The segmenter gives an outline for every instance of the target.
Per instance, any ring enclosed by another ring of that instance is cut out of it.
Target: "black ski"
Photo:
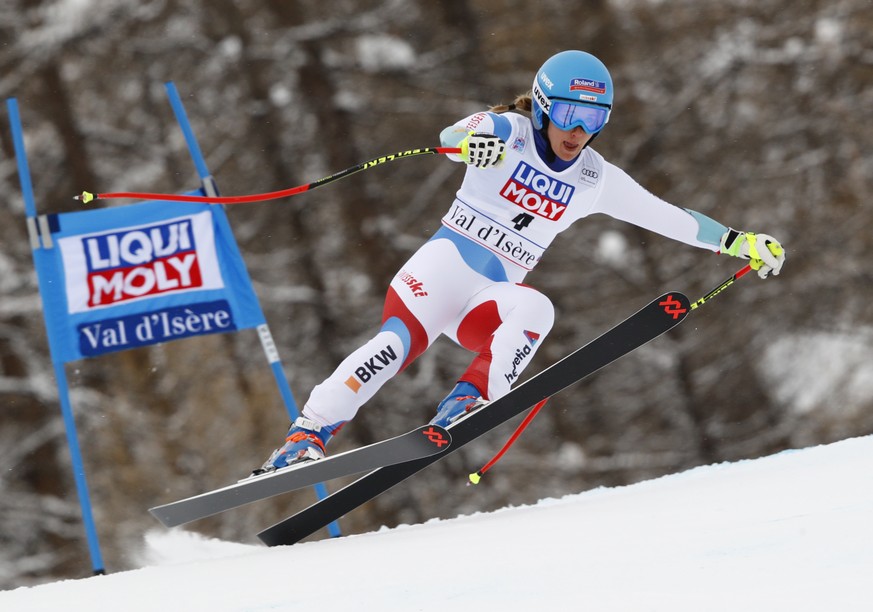
[[[250,503],[328,480],[370,471],[383,466],[415,459],[442,452],[450,446],[452,438],[446,429],[432,425],[426,425],[396,437],[316,461],[309,462],[243,480],[230,486],[150,509],[151,514],[168,527],[180,525]]]
[[[690,310],[689,300],[682,293],[672,292],[661,296],[599,337],[517,387],[501,398],[448,427],[453,443],[445,450],[426,457],[377,469],[324,499],[259,533],[259,538],[269,546],[293,544],[313,533],[431,464],[515,416],[542,400],[555,394],[648,342],[680,323]]]

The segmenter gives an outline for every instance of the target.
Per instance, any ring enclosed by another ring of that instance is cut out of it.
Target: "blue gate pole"
[[[68,385],[64,363],[53,360],[54,371],[58,389],[60,405],[65,428],[67,441],[71,456],[73,472],[94,574],[104,574],[105,570],[93,517],[92,508],[69,395]],[[7,103],[20,183],[25,204],[26,215],[29,224],[36,225],[36,209],[30,173],[26,155],[17,101],[15,98],[8,98]],[[34,255],[34,264],[39,279],[40,273],[40,264]],[[31,238],[33,249],[41,248],[38,239]],[[51,330],[46,320],[46,331]],[[43,308],[43,316],[47,315]]]
[[[165,86],[170,103],[178,123],[181,129],[202,184],[204,194],[208,196],[218,196],[218,191],[216,183],[209,171],[196,138],[192,129],[177,89],[173,82],[167,82]],[[264,323],[258,327],[258,332],[287,413],[293,422],[299,415],[299,411],[293,396],[290,385],[275,347],[263,311],[259,316]],[[314,487],[318,499],[322,499],[330,495],[324,483],[317,483]],[[331,537],[339,537],[341,533],[339,523],[335,521],[328,525],[328,530]]]
[[[63,363],[54,363],[54,369],[59,392],[59,396],[69,450],[71,455],[74,477],[85,529],[87,542],[92,562],[92,570],[94,575],[105,574],[105,568],[102,557],[96,528],[92,513],[92,508],[85,474],[84,465],[79,445],[77,432],[71,404],[69,397],[68,384]]]

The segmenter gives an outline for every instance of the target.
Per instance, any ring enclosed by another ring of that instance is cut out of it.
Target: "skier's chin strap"
[[[601,132],[602,130],[590,135],[590,137],[582,148],[582,150],[583,150],[588,147]]]

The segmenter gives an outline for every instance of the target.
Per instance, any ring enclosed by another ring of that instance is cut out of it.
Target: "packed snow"
[[[575,610],[606,611],[867,611],[873,606],[869,581],[873,563],[873,435],[802,450],[784,452],[761,459],[714,465],[621,488],[604,488],[526,506],[274,549],[214,540],[181,530],[157,530],[145,536],[138,570],[0,592],[0,611],[108,610],[223,611],[292,610],[327,612],[336,610],[421,611]]]

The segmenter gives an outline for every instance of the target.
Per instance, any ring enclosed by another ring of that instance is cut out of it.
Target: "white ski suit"
[[[384,383],[411,363],[442,333],[477,355],[459,379],[475,384],[485,399],[493,400],[508,392],[553,326],[554,312],[550,299],[521,281],[536,266],[557,234],[577,220],[600,212],[695,247],[716,251],[726,227],[701,214],[669,204],[644,189],[619,168],[611,164],[589,146],[571,163],[546,163],[531,120],[521,114],[481,112],[467,118],[443,131],[444,146],[455,146],[451,135],[470,131],[494,133],[506,142],[506,156],[499,165],[486,169],[469,167],[439,230],[403,266],[391,282],[384,305],[382,328],[373,338],[346,358],[324,382],[315,387],[303,410],[303,415],[336,432]]]

